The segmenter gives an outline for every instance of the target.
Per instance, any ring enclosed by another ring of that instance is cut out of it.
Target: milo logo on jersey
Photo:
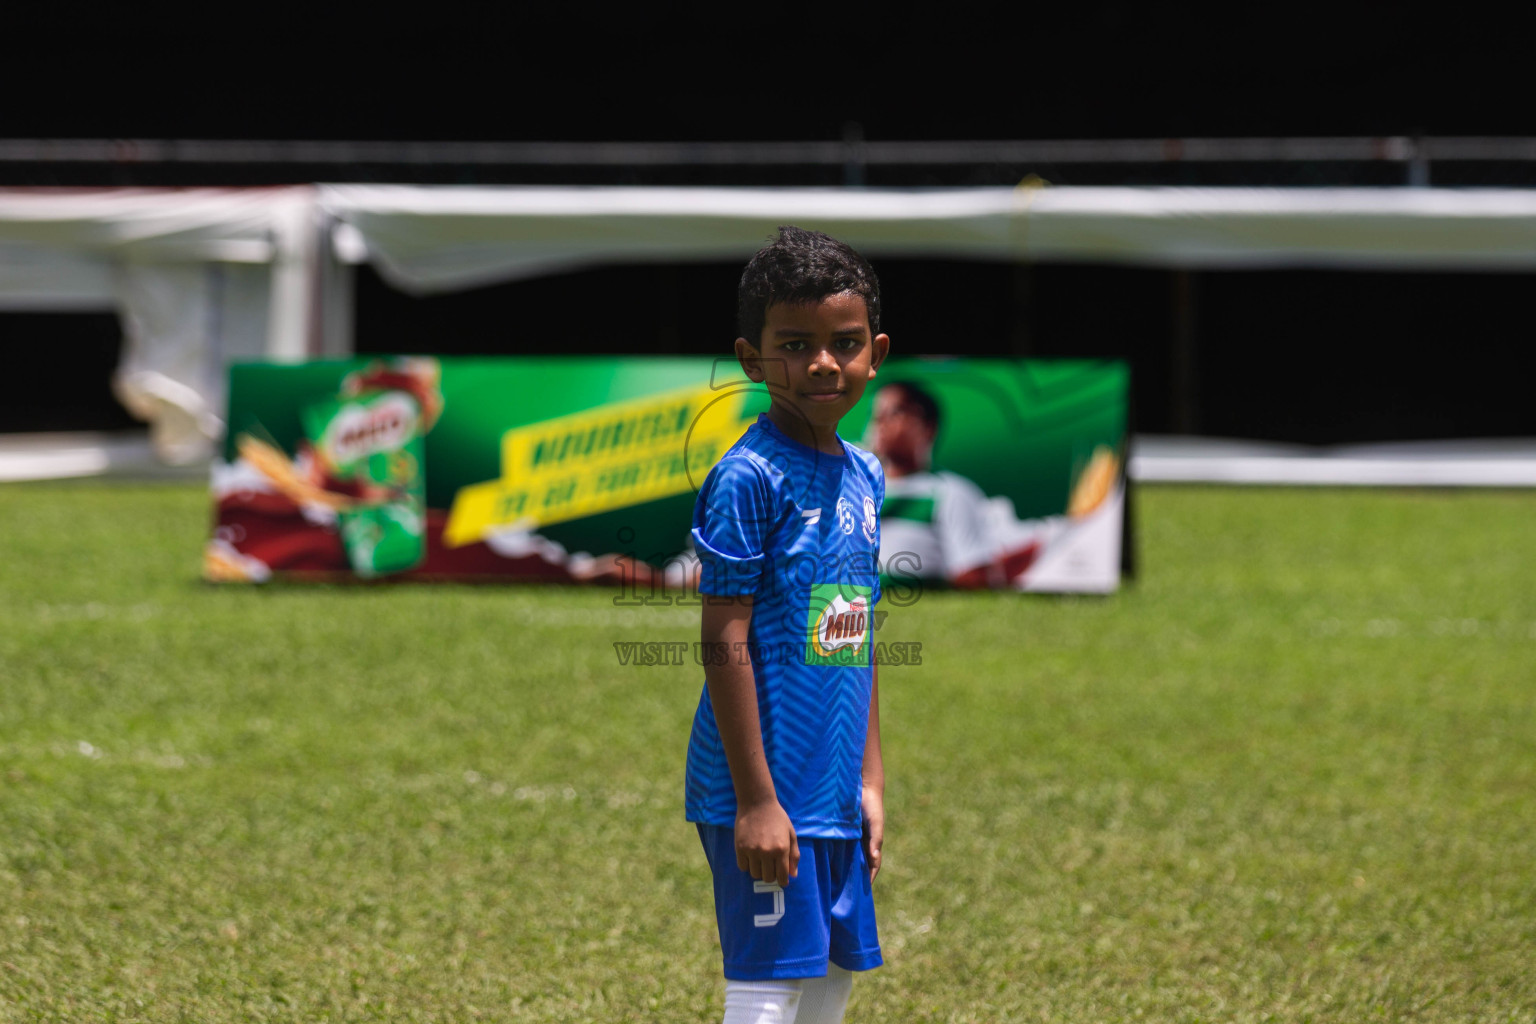
[[[871,624],[870,603],[872,587],[838,583],[812,584],[810,589],[807,622],[806,664],[846,666],[869,665],[869,632]]]

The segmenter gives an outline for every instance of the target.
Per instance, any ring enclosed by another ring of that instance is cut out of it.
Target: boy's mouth
[[[829,402],[834,401],[842,397],[843,391],[828,391],[820,392],[804,391],[800,393],[806,398],[814,402]]]

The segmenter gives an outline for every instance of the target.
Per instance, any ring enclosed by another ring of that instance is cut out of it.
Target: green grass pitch
[[[712,1021],[722,1010],[719,964],[703,856],[681,813],[682,755],[701,680],[697,667],[619,667],[613,641],[695,639],[696,612],[674,608],[615,609],[609,591],[483,587],[211,588],[195,580],[209,503],[197,486],[81,483],[0,487],[0,1021]],[[890,822],[886,869],[876,888],[888,966],[856,980],[849,1021],[1532,1021],[1536,1002],[1536,495],[1157,488],[1138,494],[1143,579],[1109,600],[932,594],[890,616],[884,638],[922,642],[923,666],[888,669],[882,681]]]

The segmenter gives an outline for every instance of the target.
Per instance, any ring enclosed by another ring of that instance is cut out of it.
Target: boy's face
[[[871,335],[864,298],[853,293],[840,293],[812,303],[769,305],[760,339],[754,344],[742,338],[736,341],[736,353],[750,379],[769,384],[772,405],[770,416],[781,429],[809,444],[829,441],[840,420],[856,405],[889,350],[889,338],[886,334]],[[803,436],[809,427],[814,439]]]

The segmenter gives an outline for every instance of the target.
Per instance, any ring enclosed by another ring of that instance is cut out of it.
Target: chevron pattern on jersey
[[[751,653],[765,751],[779,800],[800,835],[855,839],[861,834],[860,805],[862,760],[869,713],[872,632],[867,631],[854,664],[807,664],[813,589],[823,602],[832,590],[850,600],[867,597],[866,614],[880,598],[879,584],[872,571],[879,544],[878,526],[871,539],[859,510],[880,507],[884,497],[884,477],[875,457],[844,442],[843,457],[826,455],[784,437],[764,416],[736,444],[707,477],[696,506],[692,539],[703,564],[700,589],[704,594],[752,594]],[[734,789],[706,688],[700,699],[689,744],[685,793],[688,821],[732,826],[736,812]],[[861,625],[855,617],[834,623],[826,638],[850,650],[846,631]],[[840,615],[859,610],[837,606]]]

